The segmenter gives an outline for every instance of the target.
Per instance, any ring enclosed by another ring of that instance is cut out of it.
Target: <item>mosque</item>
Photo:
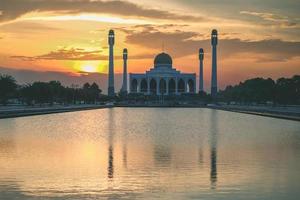
[[[171,56],[164,51],[156,56],[154,60],[154,64],[152,68],[144,73],[129,73],[129,93],[141,93],[145,95],[174,95],[189,94],[196,93],[196,73],[183,73],[179,71],[173,66],[173,62]],[[212,70],[211,93],[212,97],[215,97],[217,93],[217,51],[216,49],[218,40],[217,37],[217,30],[214,29],[211,34],[212,54]],[[114,31],[110,30],[108,35],[109,51],[109,68],[108,91],[108,96],[114,96],[114,60],[113,55],[114,35]],[[126,48],[123,51],[123,82],[121,92],[128,93],[127,76],[127,66],[128,52]],[[199,92],[203,92],[203,69],[204,51],[201,47],[199,50]]]
[[[157,55],[154,60],[154,67],[148,71],[143,74],[130,73],[129,77],[130,87],[130,93],[143,93],[146,95],[152,95],[150,94],[160,95],[179,94],[188,92],[191,93],[196,93],[196,73],[182,73],[174,68],[172,65],[172,60],[171,56],[164,52]]]

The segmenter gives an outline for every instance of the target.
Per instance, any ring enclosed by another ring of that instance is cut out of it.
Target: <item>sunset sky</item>
[[[164,45],[164,50],[172,56],[174,67],[181,71],[199,73],[198,48],[203,47],[205,52],[204,65],[205,89],[210,88],[211,66],[211,57],[210,34],[212,29],[216,28],[219,32],[218,59],[218,77],[221,88],[229,84],[234,84],[245,79],[255,77],[289,77],[296,74],[300,74],[300,0],[211,0],[207,1],[201,0],[125,0],[121,1],[79,0],[0,0],[0,74],[2,69],[24,72],[24,70],[63,73],[67,76],[88,76],[95,73],[102,73],[99,79],[108,72],[108,52],[107,35],[109,29],[114,29],[116,38],[115,47],[115,73],[122,73],[122,49],[127,48],[129,53],[128,72],[143,72],[153,66],[154,56],[162,51]],[[100,88],[107,89],[106,82],[102,80]]]

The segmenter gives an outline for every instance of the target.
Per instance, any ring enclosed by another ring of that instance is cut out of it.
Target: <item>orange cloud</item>
[[[102,0],[94,1],[78,0],[74,1],[64,0],[57,1],[43,0],[36,1],[14,0],[2,0],[1,5],[1,9],[2,15],[0,15],[0,22],[14,20],[20,17],[25,14],[32,12],[58,12],[66,14],[91,13],[100,13],[120,15],[128,17],[129,16],[136,16],[145,18],[164,19],[176,20],[189,21],[198,21],[203,20],[203,17],[184,14],[180,14],[163,10],[156,9],[150,8],[146,8],[130,2],[122,1],[100,1]]]

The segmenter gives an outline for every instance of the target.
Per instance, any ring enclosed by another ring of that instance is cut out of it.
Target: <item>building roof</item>
[[[156,67],[154,68],[163,66],[172,67],[172,59],[170,55],[166,53],[163,52],[159,54],[155,57],[154,62],[154,67]]]
[[[145,72],[147,73],[130,73],[130,78],[134,79],[135,78],[142,79],[140,78],[153,77],[171,77],[186,78],[190,78],[195,79],[196,75],[195,73],[182,73],[179,71],[172,67],[172,59],[170,55],[166,53],[162,52],[155,57],[154,62],[154,68],[152,68],[148,71]]]

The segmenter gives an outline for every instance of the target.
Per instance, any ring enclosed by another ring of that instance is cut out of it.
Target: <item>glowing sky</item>
[[[298,11],[300,7],[300,0],[253,0],[249,1],[241,0],[212,0],[208,1],[200,0],[138,0],[119,1],[81,0],[0,0],[0,67],[22,70],[52,71],[72,73],[85,72],[96,72],[107,73],[107,59],[108,55],[107,34],[109,29],[114,29],[116,37],[115,50],[115,73],[122,73],[122,65],[121,54],[124,47],[128,48],[129,54],[128,67],[130,72],[143,72],[153,66],[153,57],[163,49],[172,56],[174,65],[178,69],[185,72],[198,72],[198,61],[197,52],[200,47],[204,48],[205,54],[204,62],[205,84],[209,88],[211,72],[211,59],[210,34],[213,27],[219,30],[218,63],[219,82],[221,86],[238,82],[253,77],[270,77],[275,78],[300,74],[300,16]]]

